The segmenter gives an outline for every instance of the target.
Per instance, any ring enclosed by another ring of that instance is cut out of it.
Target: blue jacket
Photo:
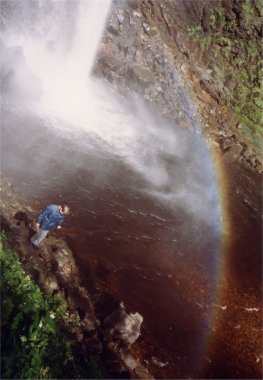
[[[64,216],[60,214],[59,209],[60,205],[47,205],[38,216],[37,219],[37,223],[40,224],[40,228],[43,230],[50,230],[56,227],[61,224],[64,220]]]

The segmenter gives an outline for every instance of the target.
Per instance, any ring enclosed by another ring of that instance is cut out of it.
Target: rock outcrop
[[[237,75],[239,68],[234,65],[240,52],[232,42],[231,35],[220,39],[215,34],[221,30],[223,37],[227,32],[243,34],[244,39],[249,32],[257,42],[260,34],[258,27],[257,5],[253,5],[250,16],[255,13],[255,22],[249,26],[245,19],[249,11],[245,4],[232,0],[227,2],[222,0],[204,1],[130,1],[114,1],[108,21],[108,25],[98,53],[98,59],[94,70],[97,75],[104,77],[128,95],[132,89],[141,95],[148,104],[152,105],[168,119],[184,127],[195,130],[196,123],[200,122],[205,138],[219,148],[225,159],[236,160],[261,174],[263,161],[261,156],[260,147],[263,138],[252,133],[247,124],[240,121],[245,110],[238,114],[235,105],[235,100],[228,101],[236,96],[236,87],[241,80]],[[197,106],[201,119],[197,118],[191,106],[192,101]],[[227,64],[231,70],[231,81],[225,74]],[[228,48],[230,57],[223,57]],[[257,155],[257,162],[252,158]],[[259,85],[255,82],[255,89]]]

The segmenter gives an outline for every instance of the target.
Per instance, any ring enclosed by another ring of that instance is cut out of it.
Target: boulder
[[[256,155],[254,159],[254,164],[256,165],[260,165],[261,164],[262,166],[263,162],[262,156]]]
[[[143,87],[147,87],[152,83],[155,81],[155,76],[153,72],[147,68],[138,65],[134,65],[130,70],[130,79],[133,81],[135,81],[135,83],[140,85]]]
[[[140,379],[154,379],[154,378],[145,367],[139,364],[135,367],[134,371],[135,377],[135,378]]]
[[[118,9],[116,13],[116,16],[120,25],[122,24],[125,18],[123,10],[119,9]]]
[[[44,283],[45,281],[45,288],[52,292],[56,290],[58,291],[59,289],[59,284],[58,284],[56,276],[52,274],[50,274],[50,275],[46,277]]]
[[[144,22],[143,21],[142,26],[143,29],[146,34],[150,34],[151,30],[150,26],[146,23]]]
[[[227,139],[222,139],[222,146],[224,150],[225,150],[231,147],[235,144],[233,140],[230,138],[225,138]]]
[[[243,150],[244,149],[242,145],[234,143],[235,144],[231,145],[229,149],[223,154],[228,158],[234,160],[238,158]]]
[[[249,158],[252,154],[252,150],[247,144],[243,152],[243,155],[245,159],[249,160]]]
[[[138,313],[132,313],[128,314],[125,310],[124,306],[120,304],[120,307],[108,317],[104,320],[103,325],[104,331],[104,335],[109,342],[115,342],[119,345],[129,346],[133,344],[138,338],[140,334],[140,329],[143,319],[143,317]]]
[[[111,55],[102,55],[99,60],[100,65],[101,63],[102,68],[107,68],[114,72],[116,72],[122,67],[122,63],[115,57]]]
[[[256,165],[255,169],[258,173],[262,174],[263,172],[263,165],[260,163]]]
[[[113,35],[116,36],[120,35],[120,32],[118,27],[117,27],[113,24],[109,24],[107,28],[108,32]]]

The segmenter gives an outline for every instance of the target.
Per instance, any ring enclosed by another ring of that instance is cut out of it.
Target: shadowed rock
[[[143,319],[143,317],[138,313],[133,313],[129,314],[125,311],[124,307],[121,303],[119,309],[114,312],[108,317],[104,320],[103,325],[106,339],[115,343],[119,345],[126,345],[128,346],[132,344],[137,340],[140,335],[140,329]]]

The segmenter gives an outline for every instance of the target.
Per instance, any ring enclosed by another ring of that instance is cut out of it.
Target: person
[[[36,233],[32,236],[30,240],[34,247],[38,247],[40,243],[46,236],[49,231],[57,227],[59,229],[61,228],[61,224],[63,223],[65,215],[69,214],[70,208],[66,205],[59,206],[61,205],[47,205],[41,212],[38,216],[36,222]]]

